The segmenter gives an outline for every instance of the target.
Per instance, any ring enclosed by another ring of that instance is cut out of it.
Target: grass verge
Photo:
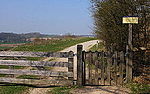
[[[17,86],[13,85],[11,86],[0,86],[0,94],[20,94],[24,92],[26,90],[30,88],[26,86]]]
[[[127,84],[127,89],[128,87],[131,91],[131,94],[149,94],[150,92],[150,85],[146,84],[134,83],[129,83],[131,84]]]

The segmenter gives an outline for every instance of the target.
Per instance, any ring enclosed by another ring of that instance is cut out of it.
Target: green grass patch
[[[17,86],[11,85],[13,86],[0,86],[0,94],[20,94],[24,92],[26,90],[30,88],[26,86]]]
[[[40,42],[35,43],[31,43],[27,45],[21,45],[13,49],[15,51],[32,51],[39,52],[37,51],[48,52],[56,52],[64,49],[65,48],[72,46],[76,44],[92,40],[96,39],[94,38],[74,38],[76,39],[70,38],[72,39],[68,39],[56,40],[52,40]]]
[[[16,69],[24,69],[26,67],[24,66],[12,66],[14,67],[11,66],[11,68]],[[0,69],[9,69],[10,67],[10,66],[4,65],[0,65]]]
[[[102,42],[99,43],[93,46],[90,50],[94,52],[95,51],[105,51],[106,50],[104,46],[104,43]]]
[[[10,74],[0,74],[0,77],[4,77]]]
[[[10,49],[14,47],[0,47],[0,50]]]
[[[39,61],[45,58],[42,57],[26,57],[26,60],[37,61]]]
[[[150,92],[150,85],[146,84],[132,83],[131,83],[127,85],[128,89],[129,87],[131,91],[131,94],[149,94]]]

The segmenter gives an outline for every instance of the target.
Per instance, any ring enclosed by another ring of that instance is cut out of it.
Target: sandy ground
[[[124,88],[112,86],[85,86],[87,87],[76,89],[71,91],[72,94],[129,94],[128,90],[129,92],[129,90]],[[60,52],[66,52],[73,51],[76,55],[77,51],[77,45],[83,45],[83,50],[87,51],[90,48],[94,45],[98,43],[96,42],[99,40],[94,40],[90,41],[78,44],[65,49]],[[29,90],[27,94],[47,94],[47,91],[51,89],[49,88],[35,88],[30,90]],[[77,68],[77,58],[75,55],[74,60],[74,79],[78,78],[77,77],[77,70],[76,72]],[[67,71],[67,68],[55,68],[52,70],[57,71]],[[68,60],[65,58],[58,58],[54,61],[60,61],[65,62]],[[47,61],[51,59],[52,58],[48,58],[43,61]]]

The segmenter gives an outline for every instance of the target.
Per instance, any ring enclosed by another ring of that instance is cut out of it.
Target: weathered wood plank
[[[77,84],[80,86],[84,85],[83,84],[83,62],[82,59],[83,61],[82,56],[82,52],[83,46],[81,45],[77,45]]]
[[[86,56],[85,51],[82,51],[82,55],[83,65],[83,85],[87,84],[86,83],[86,67],[85,60]]]
[[[117,52],[113,53],[115,54],[114,63],[114,84],[117,85],[117,67],[118,57],[118,53]]]
[[[21,60],[0,60],[0,65],[16,66],[29,66],[34,67],[38,66],[42,67],[46,66],[51,67],[69,67],[67,66],[72,67],[73,67],[73,64],[72,63],[64,62],[55,62],[41,61],[35,61]]]
[[[89,70],[89,84],[92,84],[92,58],[93,60],[92,55],[93,57],[91,50],[89,53],[89,66],[88,64]]]
[[[72,81],[71,80],[59,79],[55,80],[57,79],[52,80],[54,79],[47,80],[49,79],[40,80],[30,79],[22,79],[10,78],[0,77],[0,82],[10,83],[23,84],[36,85],[40,86],[41,85],[45,85],[60,86],[68,86],[72,85]]]
[[[98,52],[95,52],[95,84],[98,85],[99,85],[99,79],[98,81],[99,77],[98,68],[98,62],[99,64],[98,59]]]
[[[105,85],[105,74],[104,76],[105,72],[105,66],[104,57],[104,53],[103,51],[101,58],[102,62],[101,69],[101,81],[102,85]]]
[[[128,45],[126,48],[126,54],[127,52],[126,57],[126,83],[131,82],[133,77],[131,76],[133,76],[132,71],[132,66],[133,68],[132,64],[133,66],[132,62],[133,64],[132,58],[133,60],[133,53],[129,47]]]
[[[68,58],[68,64],[72,65],[72,66],[68,66],[68,72],[72,72],[73,73],[73,77],[68,77],[68,79],[73,81],[74,79],[73,67],[74,58],[72,57],[73,58]],[[70,54],[74,52],[70,51],[69,54],[70,52]]]
[[[89,53],[85,52],[85,61],[84,59],[85,63],[85,65],[86,69],[85,67],[86,80],[86,84],[89,84],[89,80],[90,76],[89,78],[90,74],[89,75],[90,71],[89,73],[90,70],[89,69],[89,62],[90,64],[89,56],[90,58],[89,54],[90,56],[89,52],[87,52]]]
[[[52,76],[56,77],[54,76],[65,77],[73,77],[73,73],[71,72],[60,72],[46,71],[32,70],[19,70],[5,69],[0,69],[0,74],[14,74],[27,75],[35,75],[46,76],[50,76],[54,77]]]
[[[120,52],[120,62],[121,60],[120,65],[120,71],[119,69],[120,75],[120,82],[119,80],[120,84],[121,85],[123,86],[123,71],[124,67],[123,69],[125,61],[124,54],[124,52],[122,52],[124,51]]]
[[[68,52],[36,52],[22,51],[0,51],[0,57],[57,57],[64,58],[73,57],[73,54],[69,55],[71,54]]]
[[[109,52],[109,57],[107,59],[107,81],[108,85],[111,85],[111,69],[112,59],[110,54]]]

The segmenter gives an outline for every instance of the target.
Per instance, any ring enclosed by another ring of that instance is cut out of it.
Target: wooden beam
[[[65,86],[63,85],[68,86],[72,85],[72,81],[71,80],[59,79],[53,79],[55,80],[51,79],[50,80],[46,79],[42,80],[28,79],[22,79],[10,78],[0,77],[0,82],[6,83],[10,83],[23,84],[36,85],[40,86],[38,85],[45,85],[60,86]]]
[[[32,70],[19,70],[5,69],[0,69],[0,74],[13,74],[26,75],[37,75],[44,76],[48,76],[57,77],[55,76],[64,77],[73,77],[73,73],[71,72],[60,72],[46,71]]]
[[[0,51],[0,57],[56,57],[63,58],[67,58],[71,57],[69,58],[73,57],[73,54],[69,55],[71,54],[68,52],[36,52],[22,51]]]
[[[83,84],[83,62],[82,59],[83,61],[82,56],[82,52],[83,46],[81,45],[77,45],[77,85],[79,86],[83,86],[84,82]]]
[[[73,66],[69,66],[68,67],[68,72],[72,72],[73,73],[73,77],[68,77],[68,79],[73,81],[74,79],[74,75],[73,71],[74,73],[73,69],[74,71]],[[73,65],[74,61],[74,60],[73,56],[72,58],[68,58],[68,63],[71,65]],[[70,52],[70,54],[74,52],[70,51],[69,54]]]
[[[106,69],[107,73],[107,81],[108,85],[111,85],[111,72],[112,60],[111,53],[109,51],[109,57],[107,59],[107,71]]]
[[[123,80],[123,76],[124,72],[123,74],[124,70],[125,59],[124,52],[122,50],[120,53],[120,61],[121,61],[119,65],[120,78],[120,82],[119,80],[121,86],[123,86],[124,82]]]
[[[45,66],[52,67],[67,67],[70,66],[68,67],[73,67],[73,64],[72,63],[64,62],[55,62],[41,61],[34,61],[20,60],[0,60],[0,65],[16,66],[29,66],[34,67],[38,66],[45,67]]]

